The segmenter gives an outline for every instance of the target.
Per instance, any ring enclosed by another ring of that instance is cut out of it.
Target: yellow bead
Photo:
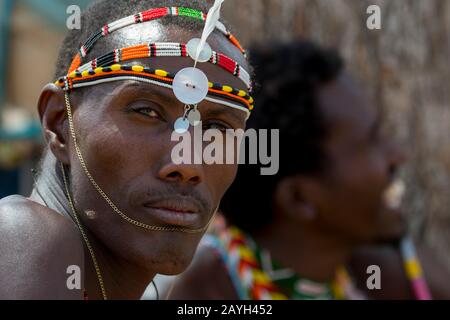
[[[89,76],[89,71],[87,70],[82,72],[82,77],[83,77]]]
[[[222,89],[224,92],[228,92],[229,93],[233,91],[233,88],[229,86],[223,86]]]
[[[112,71],[117,71],[121,70],[121,65],[119,64],[115,64],[110,67]]]
[[[288,300],[288,298],[283,294],[275,292],[272,292],[270,293],[272,300]]]
[[[136,72],[142,72],[144,69],[144,67],[142,66],[132,66],[132,70]]]
[[[155,74],[159,76],[166,77],[168,74],[169,73],[163,70],[157,69],[156,71],[155,69]]]
[[[246,92],[244,90],[240,90],[238,93],[238,96],[243,97],[247,96],[246,95]]]
[[[248,101],[249,101],[249,102],[251,105],[254,101],[253,97],[250,97]]]
[[[252,273],[253,275],[254,282],[261,284],[267,284],[271,283],[270,279],[267,274],[259,270],[254,269]]]
[[[251,112],[254,108],[254,106],[252,105],[251,106],[250,104],[249,109]]]
[[[97,74],[102,73],[103,69],[102,67],[98,67],[94,69],[94,72]]]
[[[208,85],[209,88],[212,88],[213,87],[213,83],[211,82],[209,82]]]
[[[239,252],[242,258],[246,260],[253,260],[253,253],[248,248],[244,247],[240,247],[239,250]]]
[[[73,73],[72,71],[69,75],[69,78],[75,78],[76,74],[75,70]]]
[[[412,259],[414,260],[407,260],[405,263],[406,272],[407,272],[409,278],[412,279],[416,279],[421,277],[422,276],[422,272],[420,266],[417,261],[418,260]]]

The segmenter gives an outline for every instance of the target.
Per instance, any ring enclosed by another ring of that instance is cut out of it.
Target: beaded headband
[[[94,34],[80,47],[79,52],[75,57],[69,70],[69,73],[73,71],[80,66],[82,60],[88,53],[97,41],[103,37],[105,37],[117,30],[131,25],[155,20],[163,18],[163,17],[172,16],[186,17],[202,21],[206,21],[207,15],[198,10],[182,7],[163,7],[161,8],[150,9],[115,21],[104,26]],[[235,46],[246,56],[246,52],[238,41],[226,28],[220,21],[216,21],[215,28],[225,35],[230,42]]]
[[[207,100],[247,112],[247,119],[253,107],[253,99],[244,91],[225,85],[209,82],[203,72],[195,68],[197,62],[208,62],[218,65],[244,82],[250,92],[251,90],[251,82],[249,73],[232,59],[223,54],[212,51],[206,41],[207,37],[216,29],[222,32],[230,42],[234,45],[245,55],[245,51],[237,40],[219,20],[221,3],[225,0],[217,0],[207,15],[198,10],[181,7],[166,7],[147,10],[115,21],[106,25],[89,38],[81,47],[72,62],[67,75],[57,80],[56,84],[63,89],[68,91],[72,89],[114,81],[131,79],[153,84],[172,89],[178,99],[186,105],[183,117],[178,119],[174,124],[176,132],[183,133],[191,125],[196,125],[200,122],[201,116],[197,109],[198,101]],[[174,16],[187,17],[207,22],[201,39],[193,39],[186,44],[174,43],[148,43],[117,49],[94,59],[82,65],[81,62],[99,39],[108,35],[117,30],[131,25],[163,18],[167,16]],[[195,60],[194,68],[186,68],[178,72],[175,76],[162,70],[157,70],[140,66],[130,66],[117,64],[121,62],[134,59],[163,56],[168,57],[190,57]],[[214,99],[206,95],[210,94],[230,99],[239,104],[223,100]],[[165,76],[157,75],[155,71]]]
[[[84,71],[74,71],[70,74],[57,80],[55,84],[64,90],[69,91],[73,89],[109,82],[121,80],[135,80],[153,84],[167,88],[173,89],[173,83],[175,75],[160,69],[154,69],[138,65],[125,65],[116,64],[106,67],[98,67],[94,69],[91,68]],[[206,97],[205,100],[226,105],[230,107],[244,111],[248,113],[254,108],[254,100],[247,92],[229,86],[225,86],[217,83],[208,82],[208,93],[219,97],[230,98],[239,104],[233,104],[226,101],[214,99]],[[246,108],[242,107],[242,103]]]
[[[166,42],[157,42],[155,43],[146,43],[114,50],[90,61],[84,64],[75,70],[81,72],[91,69],[94,70],[98,67],[102,67],[134,59],[154,57],[189,57],[189,55],[186,44]],[[208,62],[219,66],[240,79],[245,83],[249,91],[251,91],[251,82],[249,73],[234,60],[223,54],[212,51],[211,57]]]

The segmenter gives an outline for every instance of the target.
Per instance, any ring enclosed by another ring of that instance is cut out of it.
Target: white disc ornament
[[[191,126],[197,126],[201,121],[201,116],[200,112],[196,109],[192,109],[188,114],[187,118]]]
[[[195,60],[197,55],[197,52],[201,39],[197,38],[192,38],[186,45],[186,50],[188,54],[191,58]],[[206,62],[210,60],[212,55],[212,50],[208,43],[205,43],[203,48],[199,54],[197,62]]]
[[[201,101],[205,99],[208,93],[208,80],[205,74],[200,70],[196,68],[189,67],[181,70],[175,75],[173,82],[173,91],[177,99],[184,104],[188,105],[192,105],[200,103]]]
[[[174,124],[174,129],[176,133],[181,134],[186,133],[190,125],[188,119],[183,117],[181,117],[177,119]]]

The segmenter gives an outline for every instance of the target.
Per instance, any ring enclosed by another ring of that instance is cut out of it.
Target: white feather
[[[194,67],[195,67],[198,61],[199,56],[205,45],[206,41],[209,36],[214,30],[216,26],[216,25],[220,18],[220,14],[221,6],[224,1],[225,0],[215,0],[215,2],[208,12],[207,17],[205,24],[205,26],[202,33],[201,40],[198,46],[195,61]]]

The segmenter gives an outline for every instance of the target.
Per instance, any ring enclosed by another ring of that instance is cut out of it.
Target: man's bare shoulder
[[[21,196],[11,196],[0,200],[0,284],[0,299],[68,299],[81,297],[81,290],[67,290],[67,280],[70,275],[66,272],[69,266],[78,266],[82,271],[83,265],[83,246],[76,226],[69,219],[50,209]]]

